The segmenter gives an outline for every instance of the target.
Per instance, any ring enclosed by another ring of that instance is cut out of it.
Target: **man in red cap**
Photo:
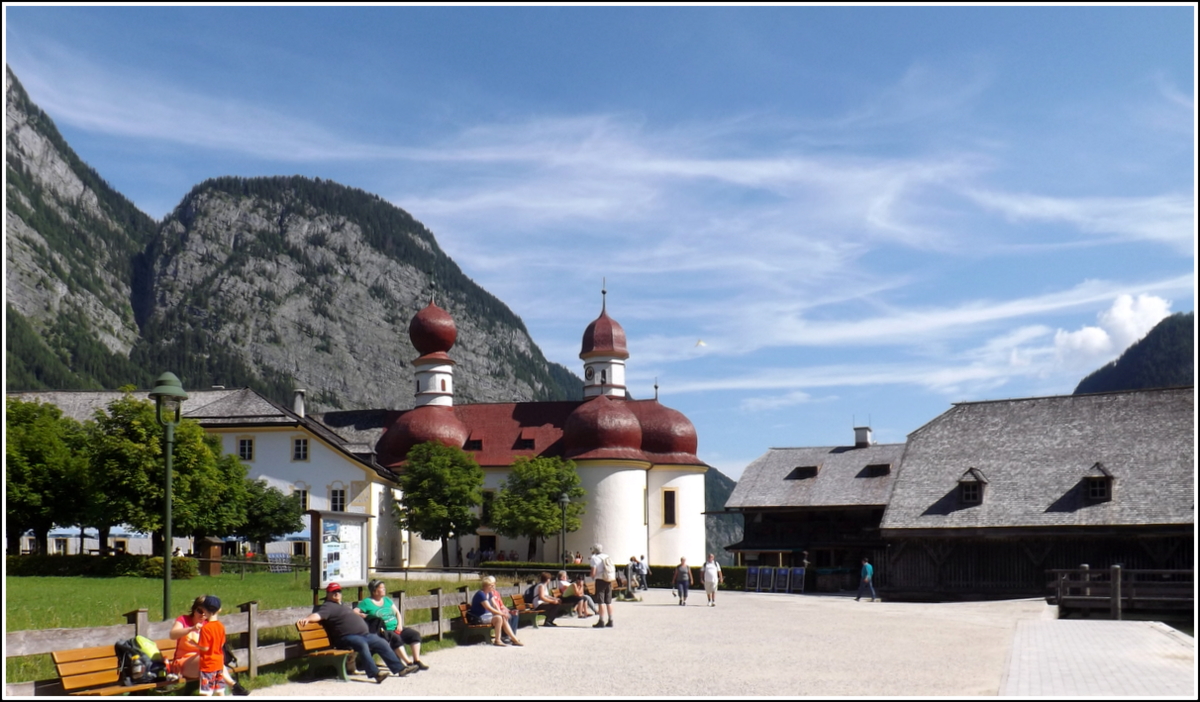
[[[365,620],[350,608],[342,605],[342,589],[339,583],[331,582],[326,589],[325,601],[306,617],[299,620],[297,624],[321,623],[334,646],[356,651],[358,663],[368,675],[380,683],[389,676],[388,671],[380,670],[374,661],[373,654],[378,654],[391,672],[402,677],[418,669],[415,665],[407,666],[400,661],[385,639],[370,633]]]

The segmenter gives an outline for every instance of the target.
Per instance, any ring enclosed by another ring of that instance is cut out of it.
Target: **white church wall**
[[[643,496],[645,492],[647,463],[627,461],[579,461],[577,466],[582,486],[587,493],[587,508],[583,516],[581,529],[567,535],[567,549],[573,553],[577,551],[583,554],[585,564],[592,545],[599,542],[616,563],[624,563],[629,556],[647,553],[646,529]]]
[[[656,466],[648,472],[649,516],[649,550],[647,554],[653,565],[677,564],[682,556],[690,562],[698,565],[705,560],[704,473],[695,467],[676,468]],[[675,496],[675,526],[664,524],[664,493],[672,491]]]

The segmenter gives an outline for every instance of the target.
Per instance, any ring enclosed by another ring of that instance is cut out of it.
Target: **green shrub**
[[[183,557],[172,557],[172,580],[186,580],[199,576],[198,563],[195,559]],[[162,579],[164,572],[164,559],[160,557],[147,557],[143,563],[140,575],[144,577],[154,579]]]
[[[9,576],[92,577],[138,577],[163,578],[163,558],[151,558],[143,555],[123,554],[110,556],[76,555],[27,555],[6,557],[6,571]],[[195,559],[181,558],[172,558],[172,579],[189,579],[198,575],[198,567]]]

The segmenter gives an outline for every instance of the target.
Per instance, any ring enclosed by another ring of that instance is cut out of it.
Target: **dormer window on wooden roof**
[[[784,478],[787,480],[799,480],[812,478],[816,477],[819,471],[819,466],[814,465],[808,466],[797,466]]]
[[[979,469],[972,467],[965,471],[958,481],[960,502],[966,505],[978,504],[982,503],[987,479]]]
[[[867,464],[863,470],[864,476],[869,478],[882,477],[889,475],[891,471],[891,463],[878,463],[876,464]]]
[[[464,444],[463,449],[466,451],[482,451],[482,439],[468,439]]]
[[[1087,499],[1091,503],[1108,501],[1112,500],[1114,476],[1102,463],[1096,462],[1087,473],[1084,479]]]

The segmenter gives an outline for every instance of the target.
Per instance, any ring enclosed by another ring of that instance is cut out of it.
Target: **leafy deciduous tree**
[[[247,521],[233,532],[237,536],[244,538],[254,544],[259,552],[265,552],[265,544],[286,535],[303,529],[302,515],[303,511],[299,494],[286,495],[276,488],[268,486],[265,481],[246,479],[247,497],[246,509]]]
[[[38,552],[47,553],[48,532],[56,525],[76,525],[87,493],[83,486],[87,477],[87,465],[84,428],[78,422],[62,415],[61,410],[54,405],[10,399],[6,402],[5,431],[7,553],[19,554],[19,537],[27,530],[34,530]]]
[[[111,525],[126,523],[136,530],[153,533],[155,554],[162,554],[164,482],[163,429],[156,421],[154,407],[149,401],[135,399],[127,388],[125,394],[97,413],[91,440],[91,469],[94,482],[92,502],[87,524],[98,527],[103,542]],[[246,522],[246,469],[235,456],[221,453],[220,438],[207,435],[197,422],[184,419],[176,429],[173,468],[173,533],[180,536],[224,536]]]
[[[441,541],[443,567],[450,567],[448,538],[475,533],[480,520],[473,510],[482,503],[483,471],[470,455],[460,449],[446,446],[437,442],[425,442],[414,447],[408,452],[406,465],[400,477],[401,499],[396,508],[397,524],[424,539]]]
[[[581,486],[574,462],[556,457],[519,457],[513,465],[511,471],[494,502],[491,523],[497,532],[508,537],[528,537],[528,559],[532,561],[536,556],[537,540],[559,534],[563,526],[562,509],[558,499],[565,492],[572,500],[566,510],[566,528],[570,533],[579,529],[586,504],[581,501],[586,493]]]

